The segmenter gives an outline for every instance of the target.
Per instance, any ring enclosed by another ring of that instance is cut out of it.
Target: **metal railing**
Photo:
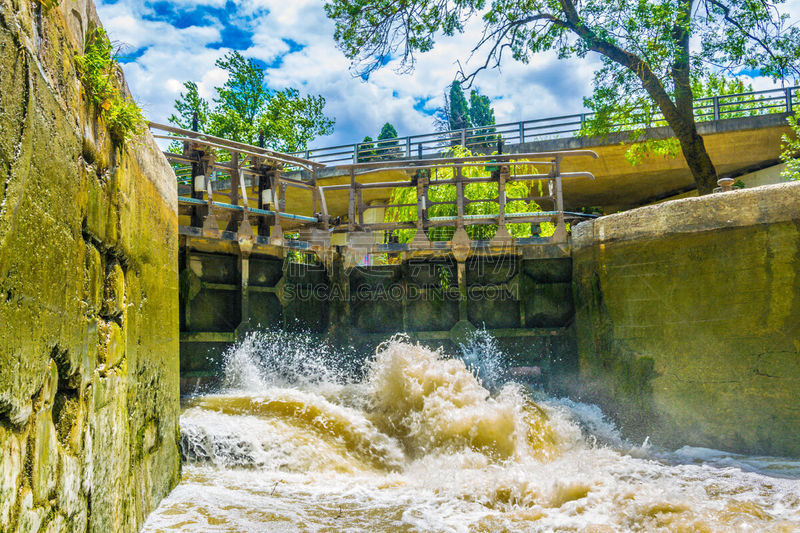
[[[410,158],[421,158],[438,154],[454,145],[462,145],[474,151],[491,151],[499,139],[506,145],[544,140],[573,137],[581,133],[589,121],[595,117],[594,113],[574,114],[478,127],[429,133],[385,140],[311,149],[295,153],[291,155],[324,164],[373,162],[384,160]],[[695,118],[699,122],[796,111],[800,102],[800,86],[718,96],[694,100]],[[628,131],[668,125],[659,112],[625,123],[614,124],[609,127],[611,132]]]
[[[507,224],[540,224],[547,221],[554,224],[554,233],[550,242],[567,242],[566,219],[585,219],[585,214],[564,212],[562,179],[595,178],[590,172],[561,172],[562,159],[573,157],[598,157],[595,152],[588,150],[550,152],[441,158],[400,162],[394,161],[358,163],[336,167],[349,173],[349,183],[320,186],[321,205],[326,209],[326,194],[335,191],[347,191],[347,224],[324,228],[334,233],[347,233],[349,247],[362,255],[382,249],[376,245],[375,231],[388,236],[397,231],[410,230],[414,234],[408,244],[410,249],[426,249],[432,247],[429,231],[438,228],[450,228],[453,232],[447,236],[448,245],[455,255],[465,257],[474,243],[466,231],[467,226],[495,225],[497,229],[489,242],[490,246],[501,247],[513,245],[515,241],[508,229]],[[362,196],[365,191],[380,189],[398,190],[404,188],[414,188],[414,201],[409,203],[387,202],[366,204]],[[547,193],[524,197],[507,196],[507,187],[511,182],[543,180],[548,183]],[[413,208],[415,215],[408,220],[381,221],[369,223],[365,221],[365,213],[372,209],[385,210]],[[401,170],[415,173],[411,180],[360,183],[359,178],[388,170]],[[468,199],[466,189],[470,184],[497,183],[497,194],[495,198]],[[510,202],[542,202],[551,202],[553,209],[549,211],[511,212],[506,208]],[[432,187],[453,187],[454,199],[434,200],[428,195]],[[481,214],[467,214],[468,205],[477,203],[496,204],[497,213],[481,209]],[[430,216],[428,211],[435,206],[449,206],[450,215]],[[443,169],[452,175],[443,179],[432,178],[432,173]],[[477,175],[468,176],[463,172],[467,169],[478,169]]]
[[[320,253],[330,249],[332,233],[346,233],[347,245],[353,257],[381,250],[375,235],[386,237],[384,244],[390,244],[389,236],[412,229],[406,248],[413,250],[433,249],[435,240],[455,254],[465,257],[476,242],[466,231],[466,227],[495,226],[487,245],[493,247],[513,246],[516,242],[509,232],[507,224],[531,224],[531,233],[545,221],[554,224],[554,235],[545,242],[567,242],[567,221],[587,218],[586,214],[564,212],[562,179],[594,178],[589,172],[561,172],[561,161],[567,157],[598,157],[590,150],[457,157],[402,161],[378,161],[346,164],[331,168],[349,176],[349,184],[319,185],[316,180],[319,163],[174,127],[151,123],[151,129],[166,131],[170,136],[159,135],[184,143],[182,153],[165,152],[184,190],[178,199],[181,214],[192,217],[188,232],[206,238],[222,238],[224,234],[236,239],[241,247],[251,247],[256,242],[280,246],[295,246],[284,238],[285,231],[298,233],[304,247]],[[300,189],[309,195],[310,212],[290,212],[285,205],[287,187]],[[371,221],[364,214],[375,209],[380,211],[408,208],[415,213],[400,220],[388,220],[383,216]],[[516,182],[540,182],[539,195],[527,190],[525,198],[507,195],[506,188]],[[468,185],[496,183],[496,196],[469,199],[467,195]],[[412,178],[389,182],[371,182],[368,175],[388,171],[401,171]],[[330,214],[327,201],[336,194],[346,194],[347,212]],[[291,178],[286,171],[299,165],[310,170],[311,179],[304,181]],[[371,194],[376,188],[386,191],[383,202],[366,204],[363,193]],[[393,201],[392,190],[413,188],[413,199]],[[429,190],[443,187],[452,187],[452,197],[430,197]],[[230,175],[230,187],[224,188],[211,186],[222,175]],[[510,202],[525,202],[525,213],[506,208]],[[528,202],[546,203],[553,207],[548,211],[534,210]],[[469,206],[476,203],[496,205],[469,213]],[[445,240],[431,234],[438,229],[448,230]],[[438,172],[450,173],[450,177],[441,178]],[[253,223],[258,227],[258,237],[253,230]],[[547,183],[547,192],[540,186]]]

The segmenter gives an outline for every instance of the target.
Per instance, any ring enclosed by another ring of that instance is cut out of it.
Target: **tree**
[[[393,159],[401,156],[397,140],[398,134],[395,128],[392,124],[387,122],[382,127],[376,143],[376,152],[378,155],[378,159]]]
[[[175,102],[175,113],[168,118],[170,122],[180,127],[191,128],[196,113],[198,130],[204,133],[248,144],[257,144],[260,133],[264,134],[268,148],[289,152],[305,150],[309,142],[319,135],[326,135],[332,133],[335,120],[324,115],[325,99],[321,96],[300,96],[298,89],[288,88],[277,90],[269,88],[265,82],[266,68],[254,59],[244,57],[241,53],[234,51],[217,60],[216,66],[226,71],[229,76],[222,86],[217,88],[213,107],[199,95],[197,84],[191,81],[184,84],[185,90]]]
[[[471,127],[469,106],[460,83],[454,80],[450,87],[448,103],[449,102],[448,116],[449,126],[450,130],[457,130]]]
[[[781,149],[782,147],[781,160],[787,164],[781,174],[784,179],[795,181],[800,180],[800,112],[787,118],[788,122],[792,131],[792,135],[783,135]]]
[[[615,95],[605,91],[598,91],[592,97],[583,99],[586,107],[595,111],[595,115],[584,123],[579,135],[583,136],[596,135],[606,135],[612,132],[627,131],[631,143],[625,154],[626,160],[634,166],[639,164],[647,157],[651,155],[675,158],[682,152],[679,140],[674,137],[657,139],[648,136],[647,128],[663,126],[667,125],[654,106],[647,98],[625,105],[617,105]],[[704,77],[692,77],[692,92],[695,99],[706,99],[727,95],[718,101],[725,118],[733,118],[757,115],[759,103],[747,96],[732,96],[754,91],[751,85],[746,85],[739,79],[711,73],[707,73]],[[714,108],[712,100],[706,100],[695,111],[695,120],[706,121],[714,119]]]
[[[444,96],[444,106],[437,110],[434,121],[437,128],[441,131],[449,131],[486,126],[491,126],[495,124],[494,112],[491,106],[491,100],[474,89],[471,90],[469,101],[465,97],[463,89],[458,81],[454,81]],[[472,148],[487,148],[493,144],[495,131],[493,127],[469,132],[466,144]],[[461,144],[460,136],[451,139],[451,145]]]
[[[486,126],[493,126],[495,122],[494,112],[491,106],[491,102],[488,96],[480,95],[477,90],[472,89],[470,93],[470,109],[469,107],[470,120],[474,127],[482,127],[473,132],[472,139],[470,143],[470,147],[491,148],[497,139],[495,132],[495,128]]]
[[[198,131],[203,131],[207,123],[210,112],[208,102],[200,96],[197,84],[191,81],[184,83],[185,93],[181,93],[175,103],[175,113],[170,116],[168,120],[172,123],[185,129],[198,129]]]
[[[392,124],[387,122],[382,126],[381,131],[378,137],[378,140],[396,139],[398,136],[396,129]]]
[[[471,123],[476,127],[485,126],[490,126],[495,124],[494,112],[491,106],[491,102],[488,96],[480,95],[477,90],[472,89],[470,93],[470,101],[469,114]]]
[[[466,21],[475,16],[483,16],[484,30],[473,51],[485,50],[485,61],[476,71],[461,76],[469,83],[480,70],[500,65],[505,52],[525,63],[536,53],[552,50],[561,58],[597,53],[604,63],[595,76],[594,97],[598,102],[632,110],[645,103],[671,126],[701,194],[712,192],[718,175],[696,126],[693,110],[692,77],[708,69],[734,74],[743,68],[754,69],[777,80],[800,75],[800,28],[788,24],[788,16],[778,10],[783,0],[619,0],[612,2],[564,0],[494,0],[487,9],[485,0],[327,0],[326,14],[336,22],[335,37],[341,49],[353,62],[353,67],[365,74],[384,66],[387,57],[399,57],[400,69],[412,69],[416,53],[432,50],[437,33],[449,35],[464,31]]]
[[[357,158],[358,162],[367,162],[375,160],[376,156],[375,145],[371,136],[365,136],[362,142],[358,146],[358,154]]]

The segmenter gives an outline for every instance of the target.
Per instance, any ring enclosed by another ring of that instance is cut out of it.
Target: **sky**
[[[326,113],[336,119],[334,133],[311,142],[311,148],[358,142],[366,135],[376,137],[385,121],[394,124],[400,137],[434,131],[433,112],[443,104],[443,94],[458,72],[457,60],[467,59],[480,29],[480,20],[474,19],[465,34],[439,39],[431,52],[420,55],[414,71],[408,75],[395,72],[391,63],[365,80],[349,71],[350,64],[333,40],[334,24],[325,17],[323,0],[96,0],[98,13],[113,42],[121,47],[120,58],[129,87],[148,119],[165,123],[186,81],[198,82],[201,96],[212,100],[215,87],[225,82],[225,74],[213,64],[229,50],[238,50],[248,57],[253,57],[267,64],[266,83],[272,88],[296,87],[303,94],[320,94],[326,98]],[[510,122],[582,112],[582,98],[590,93],[593,72],[600,62],[592,55],[584,59],[560,60],[552,54],[540,54],[527,65],[507,59],[500,69],[481,72],[474,87],[491,98],[497,123]],[[759,77],[745,79],[757,89],[774,88],[772,81]],[[800,20],[800,0],[786,2],[794,20]],[[464,68],[476,67],[482,58],[478,56]]]

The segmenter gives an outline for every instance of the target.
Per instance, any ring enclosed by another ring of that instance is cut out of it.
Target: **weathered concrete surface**
[[[76,75],[73,57],[81,48],[89,24],[100,24],[90,1],[61,0],[60,5],[45,11],[37,1],[0,0],[0,531],[135,531],[162,497],[178,482],[180,468],[177,429],[179,411],[178,381],[177,206],[174,179],[162,154],[148,135],[123,151],[112,145],[108,133],[87,101]]]
[[[578,347],[585,395],[605,405],[618,419],[627,433],[639,438],[649,435],[657,444],[705,446],[757,454],[800,455],[798,394],[800,383],[800,183],[785,183],[650,206],[577,225],[573,236],[574,288]]]

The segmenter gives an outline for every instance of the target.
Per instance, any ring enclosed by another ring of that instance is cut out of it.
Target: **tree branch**
[[[672,124],[674,129],[684,124],[685,122],[660,80],[651,69],[649,65],[637,56],[624,50],[612,43],[597,37],[594,32],[583,23],[572,0],[558,0],[566,17],[567,28],[583,39],[587,44],[589,49],[605,56],[611,60],[628,68],[641,80],[644,88],[657,104],[668,123]]]
[[[710,4],[722,10],[724,20],[734,26],[748,38],[757,43],[774,61],[779,62],[780,60],[775,54],[772,49],[766,41],[749,31],[737,20],[731,16],[731,8],[723,3],[719,0],[705,0]],[[790,68],[799,74],[800,74],[799,70],[793,67]],[[770,7],[766,3],[762,2],[766,8]]]

